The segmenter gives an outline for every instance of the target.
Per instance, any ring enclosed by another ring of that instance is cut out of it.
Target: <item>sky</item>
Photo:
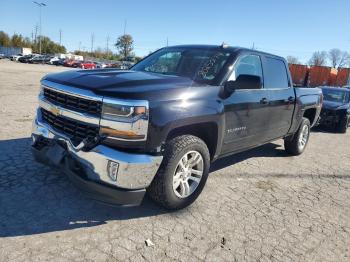
[[[106,48],[108,35],[110,38],[109,45],[112,50],[117,51],[112,45],[116,42],[117,37],[123,34],[126,20],[126,32],[134,37],[134,51],[137,55],[142,56],[161,47],[168,45],[191,44],[215,44],[219,45],[224,42],[232,46],[254,47],[259,50],[283,56],[291,55],[306,63],[314,51],[327,51],[332,48],[338,48],[350,52],[350,0],[344,0],[250,0],[205,0],[147,1],[135,0],[131,1],[105,0],[94,1],[90,0],[36,0],[47,4],[42,9],[42,34],[48,36],[53,40],[59,43],[59,32],[62,31],[62,44],[70,51],[78,50],[80,45],[81,50],[91,51],[91,35],[94,34],[94,47]],[[0,29],[10,34],[17,33],[30,37],[35,27],[39,22],[39,9],[31,0],[0,0]]]

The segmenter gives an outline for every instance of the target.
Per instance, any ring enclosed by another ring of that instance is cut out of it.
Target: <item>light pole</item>
[[[42,30],[41,15],[41,8],[47,6],[45,3],[39,3],[35,1],[32,2],[37,5],[39,8],[39,28],[40,26],[39,31],[40,35],[39,40],[39,51],[40,55],[41,53],[42,44],[41,46],[42,35]]]

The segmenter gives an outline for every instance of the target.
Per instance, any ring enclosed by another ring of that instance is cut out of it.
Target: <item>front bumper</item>
[[[145,190],[151,183],[159,167],[162,160],[162,156],[153,156],[145,154],[136,154],[128,153],[116,150],[103,145],[98,145],[89,151],[85,152],[74,146],[67,137],[57,132],[43,122],[41,118],[41,113],[38,109],[37,116],[33,123],[32,137],[33,141],[32,150],[34,156],[37,161],[45,164],[58,167],[64,170],[73,183],[93,198],[107,203],[121,205],[136,205],[140,204],[145,194]],[[110,177],[108,173],[108,166],[111,161],[119,164],[118,172],[115,180]]]

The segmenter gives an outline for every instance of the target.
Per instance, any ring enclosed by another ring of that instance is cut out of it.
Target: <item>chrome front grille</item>
[[[102,107],[102,103],[101,101],[97,101],[91,100],[77,96],[72,95],[62,92],[60,92],[50,88],[44,87],[43,90],[43,96],[49,101],[55,104],[74,111],[86,113],[91,114],[89,115],[100,116],[101,114]]]
[[[69,137],[73,144],[78,145],[84,138],[94,138],[98,135],[99,131],[99,126],[86,123],[80,122],[76,120],[72,120],[61,116],[58,116],[42,108],[41,107],[42,119],[54,129],[59,132]]]

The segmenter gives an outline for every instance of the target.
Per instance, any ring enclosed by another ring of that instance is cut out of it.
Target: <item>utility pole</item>
[[[126,33],[127,20],[125,18],[124,23],[124,36]]]
[[[93,32],[91,35],[91,53],[93,53],[94,37],[95,37]]]
[[[110,36],[108,35],[106,39],[106,51],[108,57],[109,54],[109,46]]]
[[[35,4],[39,7],[39,35],[40,33],[39,40],[39,52],[41,55],[42,45],[42,21],[41,23],[42,17],[41,19],[42,15],[41,16],[42,12],[40,8],[48,6],[46,4],[41,2],[42,3],[39,3],[35,1],[32,2]]]
[[[38,25],[36,23],[35,27],[34,36],[34,43],[37,44],[38,29]]]
[[[168,48],[168,36],[166,39],[166,45]]]
[[[62,31],[60,28],[59,33],[59,44],[62,45]]]
[[[79,41],[79,46],[78,50],[81,51],[81,41]]]

